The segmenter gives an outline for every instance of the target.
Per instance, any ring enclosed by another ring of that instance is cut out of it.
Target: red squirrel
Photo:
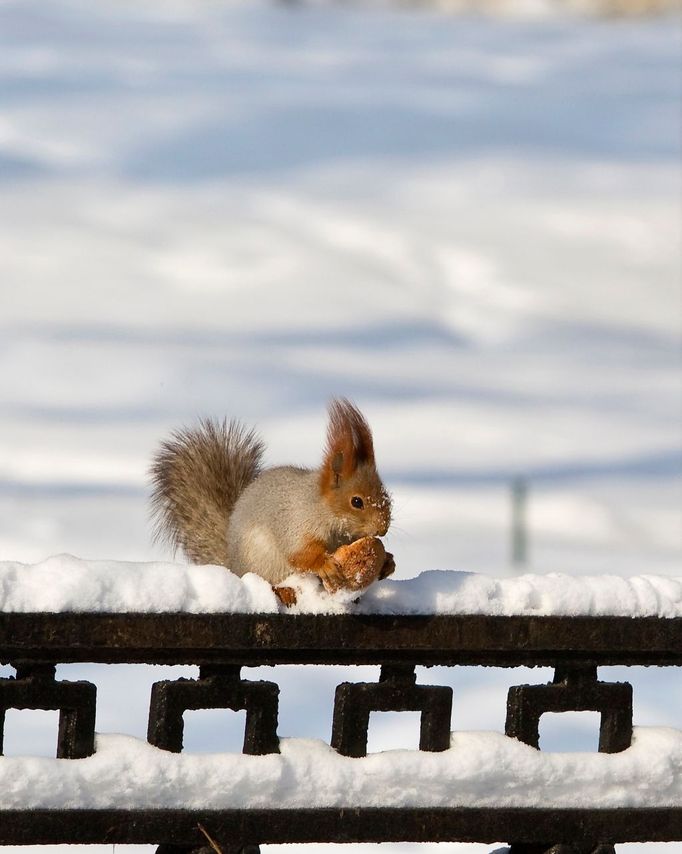
[[[326,449],[319,470],[287,466],[261,468],[264,445],[256,433],[235,422],[203,420],[197,428],[177,431],[162,445],[152,464],[152,509],[156,522],[156,536],[182,549],[191,562],[224,565],[238,575],[254,571],[275,587],[294,572],[317,574],[329,592],[348,585],[335,551],[364,537],[382,537],[387,533],[391,519],[391,500],[376,468],[371,429],[359,409],[346,399],[335,399],[330,402]],[[382,564],[377,577],[384,578],[396,569],[392,554],[384,552],[379,543]]]

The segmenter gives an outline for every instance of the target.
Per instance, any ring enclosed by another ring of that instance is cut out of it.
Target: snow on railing
[[[178,612],[201,613],[301,613],[458,614],[572,616],[682,617],[682,578],[647,575],[627,577],[613,575],[573,576],[555,573],[498,578],[474,573],[447,571],[430,571],[408,580],[387,579],[371,586],[357,602],[357,594],[327,596],[314,578],[299,575],[282,582],[298,590],[298,606],[285,610],[266,581],[252,573],[240,578],[218,566],[198,566],[156,562],[87,561],[68,555],[57,555],[35,565],[0,561],[0,612],[56,612],[159,613]]]
[[[207,845],[206,831],[225,853],[264,843],[330,841],[513,841],[513,851],[543,851],[560,842],[574,846],[566,851],[606,853],[618,841],[682,840],[682,732],[671,728],[632,727],[632,686],[598,680],[599,665],[682,665],[682,580],[650,577],[617,579],[534,576],[498,580],[464,573],[426,573],[413,580],[379,582],[358,602],[317,594],[311,578],[299,583],[299,606],[286,612],[263,581],[254,575],[241,580],[221,568],[83,561],[61,556],[35,566],[0,563],[0,663],[12,664],[17,675],[0,680],[0,749],[6,709],[59,709],[58,758],[0,757],[0,844],[117,842],[199,847]],[[128,736],[95,733],[96,686],[55,679],[55,665],[71,662],[196,664],[199,678],[156,682],[151,690],[147,743]],[[343,682],[336,689],[330,745],[318,740],[278,737],[278,684],[242,677],[249,665],[381,664],[377,683]],[[509,689],[505,733],[451,731],[452,690],[446,686],[417,684],[416,665],[553,666],[555,679],[546,685],[516,685]],[[183,712],[204,708],[246,710],[243,754],[183,755]],[[544,753],[538,749],[538,725],[542,713],[587,710],[602,714],[598,753]],[[371,711],[417,711],[421,714],[420,749],[365,755]]]

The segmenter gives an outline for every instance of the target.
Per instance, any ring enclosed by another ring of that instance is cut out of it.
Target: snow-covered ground
[[[82,0],[3,0],[0,20],[0,560],[34,562],[64,551],[86,559],[161,560],[171,557],[150,543],[145,480],[147,461],[162,435],[200,415],[235,415],[257,424],[268,442],[268,461],[314,465],[322,449],[325,403],[334,393],[354,397],[374,427],[378,461],[395,500],[396,520],[387,542],[397,559],[397,580],[436,568],[509,575],[509,480],[519,473],[529,478],[530,572],[678,575],[682,547],[679,362],[680,302],[679,23],[675,18],[631,21],[501,20],[346,6],[169,0],[89,4]],[[98,731],[143,736],[149,682],[193,669],[67,667],[59,668],[65,678],[92,678],[99,687]],[[332,688],[339,680],[376,678],[375,668],[282,669],[281,735],[329,739]],[[455,685],[454,730],[501,729],[507,684],[548,679],[548,673],[433,668],[427,681]],[[682,683],[668,673],[634,669],[636,725],[682,727]],[[9,713],[7,750],[16,753],[54,740],[54,718]],[[390,716],[370,734],[375,747],[409,743],[415,721]],[[224,719],[207,716],[194,737],[198,750],[220,741]],[[574,717],[557,738],[559,747],[585,746],[586,724]],[[624,680],[630,672],[618,667],[601,675]]]

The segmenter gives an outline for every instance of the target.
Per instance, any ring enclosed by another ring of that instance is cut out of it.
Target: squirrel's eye
[[[364,505],[363,499],[359,496],[353,496],[350,503],[354,508],[359,509],[363,509]]]

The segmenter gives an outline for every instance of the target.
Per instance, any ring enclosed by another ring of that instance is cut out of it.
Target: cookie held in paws
[[[338,565],[345,580],[343,588],[351,590],[360,590],[366,587],[379,578],[385,577],[393,571],[394,567],[392,557],[387,554],[380,539],[373,537],[364,537],[349,544],[339,547],[334,553],[334,559]]]
[[[328,576],[321,580],[327,593],[334,593],[340,590],[360,591],[366,588],[376,580],[384,578],[392,574],[396,568],[393,555],[385,551],[383,544],[378,538],[364,537],[348,545],[341,546],[332,555],[344,583],[333,583]],[[297,604],[298,596],[295,587],[272,586],[273,591],[285,606],[290,607]]]

